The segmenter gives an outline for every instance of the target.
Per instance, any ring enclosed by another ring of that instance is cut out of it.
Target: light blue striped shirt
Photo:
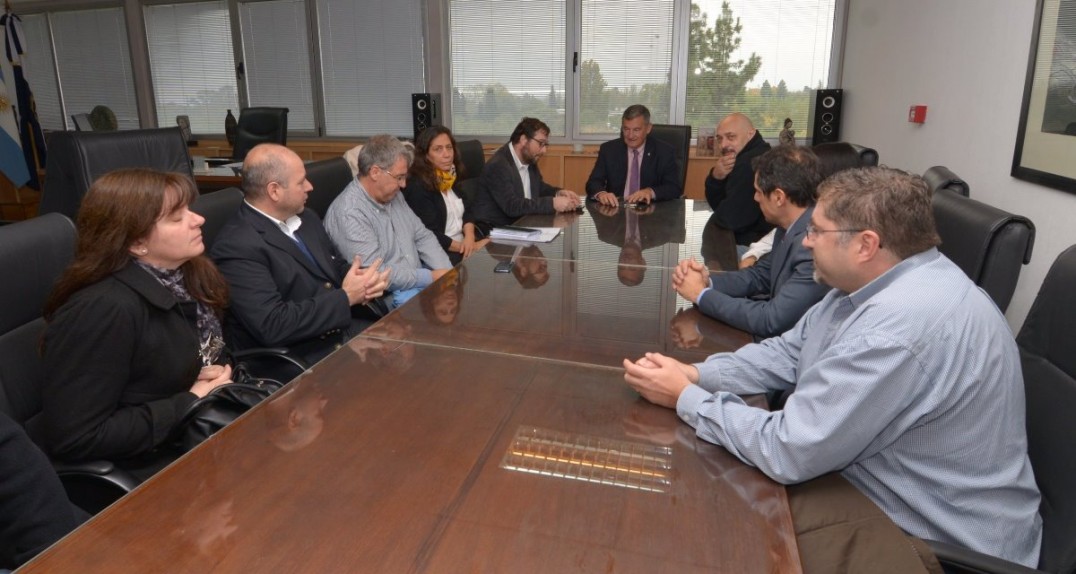
[[[699,364],[700,384],[686,388],[676,406],[681,418],[696,429],[699,438],[719,444],[781,483],[799,483],[837,469],[909,534],[956,544],[1033,567],[1037,565],[1042,533],[1038,491],[1027,454],[1024,389],[1018,352],[1011,331],[994,303],[948,259],[932,249],[907,259],[851,295],[833,290],[787,333],[729,354],[716,354]],[[783,411],[771,412],[747,406],[736,394],[757,393],[775,389],[794,389]]]
[[[357,255],[361,257],[362,266],[367,267],[379,258],[383,260],[381,269],[390,268],[388,291],[393,292],[415,288],[423,288],[432,282],[431,269],[448,269],[453,266],[436,238],[413,212],[400,192],[386,205],[373,200],[357,180],[352,180],[331,205],[326,214],[324,225],[328,234],[343,256],[351,260]]]

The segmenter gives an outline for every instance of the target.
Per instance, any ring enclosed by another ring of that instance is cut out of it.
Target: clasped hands
[[[704,289],[711,286],[710,274],[707,268],[692,258],[680,261],[673,271],[672,286],[681,297],[695,304]]]
[[[675,408],[679,397],[685,388],[698,382],[699,376],[697,368],[658,353],[646,353],[643,357],[634,362],[624,359],[623,364],[625,371],[624,380],[645,399],[660,406]]]
[[[562,189],[557,191],[553,199],[554,209],[558,212],[566,212],[573,211],[579,208],[581,204],[579,195],[571,190]]]
[[[625,203],[644,203],[649,204],[655,199],[656,195],[652,188],[643,188],[631,194],[625,199]],[[619,203],[618,196],[608,191],[601,191],[594,196],[599,205],[617,207]]]
[[[228,365],[214,365],[204,366],[199,373],[193,386],[191,387],[190,392],[200,398],[204,397],[211,391],[219,386],[231,383],[232,366]]]
[[[348,296],[349,305],[363,304],[382,296],[388,284],[390,270],[378,271],[383,260],[377,258],[371,266],[365,268],[361,268],[361,258],[356,256],[351,267],[343,279],[342,288]]]

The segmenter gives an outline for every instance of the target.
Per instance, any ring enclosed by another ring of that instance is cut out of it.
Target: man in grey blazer
[[[673,272],[673,286],[680,295],[697,304],[704,314],[751,333],[758,339],[775,336],[791,328],[808,309],[825,295],[829,288],[815,281],[812,254],[802,244],[817,195],[816,189],[821,179],[821,164],[810,148],[778,146],[753,160],[755,172],[755,199],[767,221],[778,227],[775,237],[773,251],[752,267],[732,272],[710,274],[704,266],[693,259],[681,261]]]
[[[511,224],[522,216],[530,214],[550,214],[575,210],[580,204],[579,196],[575,192],[557,188],[543,181],[537,162],[547,149],[550,129],[542,120],[524,117],[515,128],[508,143],[498,149],[484,167],[480,180],[481,184],[472,209],[477,226],[486,234],[494,227]]]

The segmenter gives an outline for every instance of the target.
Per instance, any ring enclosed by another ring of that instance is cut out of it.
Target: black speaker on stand
[[[840,141],[840,132],[843,92],[843,89],[823,89],[815,91],[809,110],[808,123],[811,129],[812,137],[812,145]]]
[[[428,127],[442,125],[441,108],[441,94],[437,93],[412,93],[412,107],[411,105],[414,133],[414,137],[416,141],[419,134]]]

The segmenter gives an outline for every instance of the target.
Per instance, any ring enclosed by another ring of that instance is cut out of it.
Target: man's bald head
[[[742,113],[731,113],[721,120],[717,127],[715,138],[721,155],[737,155],[756,134],[756,130],[750,119]]]
[[[264,143],[256,146],[251,149],[244,160],[241,172],[241,188],[246,198],[252,201],[263,198],[270,182],[286,180],[289,159],[298,160],[301,165],[301,158],[287,147],[278,144]]]

